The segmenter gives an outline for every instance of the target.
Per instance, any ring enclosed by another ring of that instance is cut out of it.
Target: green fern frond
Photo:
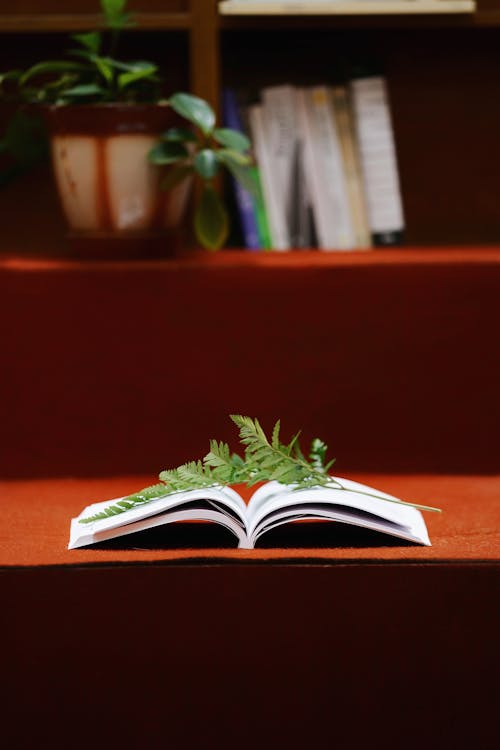
[[[214,468],[216,467],[227,466],[231,465],[231,455],[229,447],[226,443],[218,442],[215,440],[210,440],[210,451],[204,458],[204,462],[209,466]]]
[[[128,496],[107,507],[103,510],[93,515],[80,520],[79,522],[85,524],[113,516],[140,505],[147,503],[164,496],[169,492],[165,484],[162,482],[145,488],[137,493]]]
[[[318,470],[327,473],[329,469],[335,463],[335,459],[333,459],[327,464],[325,463],[328,446],[320,438],[316,438],[312,440],[309,457],[312,465]]]
[[[239,429],[240,441],[246,446],[245,453],[245,461],[248,473],[248,484],[252,485],[260,481],[275,480],[285,484],[295,484],[298,488],[331,485],[332,481],[325,472],[323,462],[316,450],[310,449],[315,457],[315,463],[308,462],[305,458],[300,447],[299,440],[300,432],[296,433],[288,444],[282,443],[279,438],[280,422],[276,422],[273,429],[271,441],[269,441],[259,421],[242,415],[231,415],[231,419]],[[324,448],[323,457],[326,450],[326,445],[320,441]]]
[[[280,424],[280,420],[277,420],[277,421],[274,426],[272,434],[272,438],[271,443],[272,447],[278,449],[279,447],[279,440]]]
[[[336,459],[326,462],[327,445],[317,438],[312,441],[308,461],[304,456],[299,443],[300,431],[296,433],[288,444],[280,442],[280,421],[275,422],[270,441],[258,420],[243,415],[230,415],[239,430],[240,441],[245,447],[244,458],[230,451],[229,444],[211,439],[209,451],[202,460],[187,462],[176,468],[163,470],[159,476],[160,482],[117,501],[100,512],[79,521],[84,524],[117,515],[137,506],[177,492],[211,487],[216,485],[245,484],[251,487],[257,483],[274,480],[282,484],[292,484],[298,489],[322,486],[344,489],[341,484],[327,474]],[[438,511],[438,509],[391,499],[390,502],[397,502],[424,510]],[[369,492],[361,492],[367,496],[388,499]]]

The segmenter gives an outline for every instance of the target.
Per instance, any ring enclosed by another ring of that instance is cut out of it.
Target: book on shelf
[[[125,510],[119,505],[127,500],[120,498],[90,505],[71,521],[69,550],[102,542],[171,523],[196,521],[221,525],[233,534],[235,544],[241,549],[252,549],[274,529],[292,524],[294,533],[299,528],[301,537],[308,546],[315,547],[314,531],[318,527],[308,521],[328,522],[331,529],[331,547],[336,545],[336,529],[356,528],[371,530],[380,541],[391,537],[413,543],[431,546],[423,516],[417,508],[405,504],[392,496],[363,484],[343,478],[331,477],[331,486],[294,489],[293,485],[283,485],[276,481],[266,482],[255,491],[247,504],[236,490],[228,486],[217,486],[171,493]]]
[[[244,188],[239,181],[232,177],[231,182],[235,195],[244,240],[246,248],[253,250],[260,249],[261,245],[258,229],[254,200],[250,192]],[[243,129],[238,109],[235,93],[233,90],[225,89],[222,93],[223,100],[222,109],[224,126],[242,133]]]
[[[235,196],[245,247],[250,250],[265,249],[270,249],[272,245],[262,191],[260,175],[258,166],[251,167],[255,187],[255,191],[253,195],[238,182],[234,177],[231,181]],[[233,89],[225,88],[223,92],[223,117],[225,126],[242,133],[248,135],[241,113],[236,93]]]
[[[305,118],[308,123],[308,135],[311,139],[312,165],[312,173],[313,181],[317,186],[315,193],[314,207],[316,219],[319,247],[324,250],[344,250],[356,248],[356,242],[347,189],[346,176],[337,125],[330,88],[325,85],[304,89]]]
[[[331,91],[334,116],[337,127],[343,166],[347,196],[354,234],[355,247],[359,249],[367,249],[371,247],[371,239],[359,153],[354,128],[354,124],[347,90],[345,86],[336,86]]]
[[[307,173],[310,166],[306,161],[302,134],[299,127],[296,98],[298,90],[292,85],[265,87],[261,92],[263,111],[269,135],[269,156],[271,163],[271,173],[281,213],[284,214],[289,247],[294,248],[309,248],[315,243],[312,209],[307,180]]]
[[[375,246],[401,244],[404,220],[395,145],[386,80],[381,75],[353,79],[350,84],[355,124],[368,212],[368,221]]]
[[[356,79],[345,85],[298,87],[289,84],[264,88],[260,92],[260,102],[243,109],[243,117],[249,120],[249,134],[254,145],[258,172],[262,179],[263,213],[267,216],[273,249],[316,248],[323,250],[366,250],[379,245],[392,245],[401,243],[404,221],[396,152],[386,82],[382,76]]]
[[[226,15],[352,15],[400,14],[404,15],[419,14],[445,13],[456,14],[473,13],[476,9],[476,0],[277,0],[222,0],[219,4],[219,13]]]
[[[273,173],[273,164],[269,133],[269,125],[262,105],[254,104],[249,107],[247,112],[251,136],[262,183],[262,190],[273,250],[284,251],[290,249],[290,243],[284,203],[281,199],[275,173]]]

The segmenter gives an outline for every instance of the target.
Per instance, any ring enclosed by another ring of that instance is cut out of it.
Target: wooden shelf
[[[262,15],[282,16],[293,15],[402,15],[431,14],[463,14],[474,13],[476,9],[476,0],[358,0],[331,2],[240,2],[236,0],[225,0],[219,4],[219,12],[223,15]]]
[[[18,255],[5,255],[0,258],[0,270],[23,272],[53,272],[59,270],[66,272],[96,271],[100,270],[107,271],[114,270],[134,273],[140,270],[189,271],[196,269],[209,271],[219,269],[280,269],[284,271],[365,267],[404,266],[424,267],[429,266],[490,265],[495,266],[500,265],[500,247],[479,247],[449,248],[409,248],[377,249],[367,252],[326,252],[314,250],[310,251],[270,252],[252,252],[241,250],[224,250],[214,254],[204,251],[185,252],[185,255],[161,259],[115,260],[89,260],[58,256],[53,258]]]
[[[86,30],[93,28],[100,28],[102,24],[102,18],[101,14],[40,13],[36,14],[0,15],[0,32],[68,32]],[[191,27],[192,17],[190,12],[166,12],[152,13],[134,13],[135,28],[145,30],[185,30]]]

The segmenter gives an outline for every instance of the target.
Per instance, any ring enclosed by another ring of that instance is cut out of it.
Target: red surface
[[[95,263],[5,258],[0,265],[0,312],[3,364],[0,375],[3,402],[0,474],[5,477],[119,475],[125,472],[155,474],[161,469],[204,454],[211,437],[233,441],[236,435],[226,415],[235,412],[258,416],[268,429],[281,416],[285,436],[303,426],[305,441],[320,435],[338,458],[337,471],[498,474],[500,360],[496,343],[500,320],[500,253],[499,249],[404,250],[341,254],[309,253],[272,254],[222,253],[215,257],[205,254],[161,262]]]
[[[2,663],[2,742],[10,750],[38,747],[63,748],[113,747],[122,750],[159,747],[180,748],[367,748],[379,750],[441,748],[489,750],[496,746],[496,693],[498,618],[498,478],[370,477],[387,489],[404,489],[419,499],[441,500],[445,515],[428,517],[433,549],[401,548],[366,550],[294,550],[253,553],[195,551],[129,552],[66,551],[69,516],[89,500],[133,488],[144,478],[2,484],[2,543],[4,567],[0,566]]]
[[[401,563],[415,562],[422,563],[480,561],[493,563],[500,558],[500,477],[480,477],[359,475],[354,478],[404,499],[442,507],[443,514],[426,513],[425,517],[433,547],[410,545],[360,547],[243,550],[231,549],[134,549],[140,542],[134,542],[132,536],[120,539],[122,549],[87,549],[67,550],[70,519],[92,502],[109,499],[135,491],[155,481],[153,477],[122,477],[113,479],[0,482],[0,494],[2,509],[0,516],[0,566],[27,566],[70,565],[138,562],[198,562],[223,561],[235,563],[251,561],[300,562],[320,561],[332,563],[370,561]],[[335,544],[335,527],[331,525],[332,544]],[[242,492],[247,498],[252,491],[244,488]],[[184,538],[189,545],[189,535],[186,531]],[[171,529],[167,529],[166,547]]]

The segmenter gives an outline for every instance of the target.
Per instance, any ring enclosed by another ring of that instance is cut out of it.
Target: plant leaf
[[[44,75],[52,73],[69,73],[76,72],[80,73],[85,72],[89,72],[90,69],[88,65],[72,61],[48,61],[36,64],[27,70],[20,78],[20,83],[23,87],[27,81],[38,75]]]
[[[81,84],[65,90],[62,94],[64,98],[69,97],[83,98],[90,97],[102,97],[107,93],[106,90],[96,84]]]
[[[23,75],[23,71],[18,69],[14,70],[11,70],[4,73],[0,73],[0,92],[2,88],[4,83],[4,82],[11,81],[15,81],[20,79]]]
[[[180,143],[174,142],[159,142],[148,152],[148,159],[151,163],[161,165],[171,164],[189,157],[189,154],[185,146]]]
[[[326,452],[328,447],[320,438],[316,438],[312,440],[309,457],[312,465],[319,471],[325,471],[325,462]]]
[[[174,166],[168,169],[167,173],[163,176],[160,185],[161,189],[166,191],[172,189],[181,183],[193,173],[193,167],[190,165],[177,165],[179,166]]]
[[[110,64],[108,60],[97,55],[92,55],[91,60],[95,65],[100,73],[107,83],[111,83],[113,81],[114,75],[113,67]]]
[[[238,152],[243,152],[249,150],[251,146],[250,141],[246,135],[235,130],[227,128],[216,128],[213,133],[214,139],[220,144],[230,149],[232,149]]]
[[[232,149],[219,149],[217,152],[225,161],[230,162],[238,166],[247,167],[253,165],[253,161],[250,155],[239,152]]]
[[[71,38],[78,42],[90,52],[96,54],[98,54],[101,48],[102,42],[102,34],[97,31],[92,32],[82,33],[72,35]]]
[[[219,163],[215,152],[211,149],[203,149],[197,153],[194,160],[194,167],[200,176],[205,179],[212,179],[216,174],[219,168]]]
[[[238,163],[233,157],[233,155],[225,150],[219,150],[217,153],[217,157],[222,164],[228,169],[235,178],[254,198],[258,198],[259,194],[259,187],[255,177],[255,173],[251,167],[251,165],[247,166]]]
[[[108,27],[119,30],[130,24],[130,15],[124,12],[128,0],[101,0],[101,7]]]
[[[176,93],[169,100],[170,106],[180,115],[201,129],[206,136],[211,133],[215,124],[215,113],[208,103],[204,100],[191,94],[183,93]]]
[[[209,452],[202,461],[190,461],[174,469],[168,469],[160,472],[160,483],[123,498],[94,515],[78,521],[84,524],[125,512],[138,504],[144,504],[173,493],[216,485],[243,482],[250,486],[262,481],[274,480],[284,484],[292,484],[297,489],[312,487],[332,487],[349,492],[341,483],[325,474],[323,464],[327,446],[323,441],[317,439],[312,442],[311,452],[321,459],[321,470],[316,470],[312,464],[292,453],[297,453],[297,433],[288,445],[281,444],[279,438],[279,419],[275,424],[270,443],[257,419],[239,415],[229,415],[238,427],[241,441],[246,447],[244,460],[236,454],[231,454],[228,444],[211,439]],[[366,487],[365,496],[414,507],[424,510],[440,512],[437,508],[414,504],[382,496]]]
[[[219,195],[215,191],[212,187],[205,185],[195,215],[195,231],[197,238],[204,247],[211,250],[217,250],[223,245],[227,238],[229,230],[229,223],[227,213]]]
[[[192,131],[187,128],[171,128],[161,135],[162,140],[173,142],[196,142],[197,140],[196,135]]]
[[[158,69],[156,65],[145,63],[140,63],[132,71],[122,73],[118,77],[118,85],[120,89],[122,89],[134,82],[145,79],[152,79],[155,75]]]

